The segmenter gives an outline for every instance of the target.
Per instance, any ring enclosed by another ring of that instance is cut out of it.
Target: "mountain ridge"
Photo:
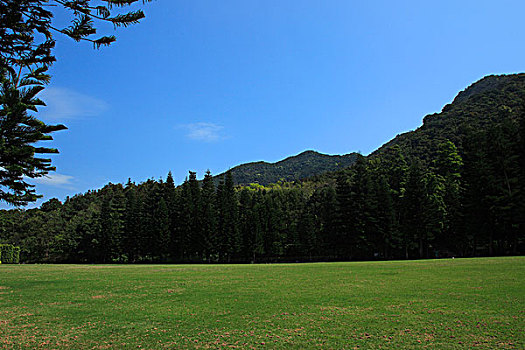
[[[403,147],[408,155],[417,157],[424,162],[431,159],[435,154],[437,145],[444,140],[451,140],[461,152],[463,140],[469,129],[484,129],[488,127],[504,113],[510,113],[516,109],[522,108],[522,102],[525,98],[525,72],[515,74],[488,75],[473,83],[456,95],[451,103],[445,105],[440,112],[429,114],[423,117],[421,126],[414,129],[397,135],[369,154],[367,158],[374,158],[386,152],[395,145]],[[334,173],[354,164],[358,156],[356,152],[339,155],[328,155],[312,150],[306,150],[296,155],[290,156],[275,162],[258,161],[240,164],[214,177],[216,184],[228,172],[232,173],[235,184],[242,185],[257,183],[264,185],[281,181],[294,181],[312,178],[328,173]]]
[[[231,172],[236,185],[246,185],[252,183],[257,183],[261,185],[266,185],[280,181],[288,182],[293,181],[300,180],[327,172],[339,170],[347,167],[353,164],[357,158],[357,153],[351,153],[340,155],[331,155],[325,154],[312,150],[306,150],[298,154],[290,156],[275,162],[258,161],[240,164],[214,177],[215,182],[218,182],[226,173]]]
[[[424,161],[431,159],[435,154],[437,145],[446,140],[451,140],[461,152],[466,135],[475,130],[484,130],[505,117],[515,115],[514,111],[522,109],[525,98],[525,73],[504,75],[493,75],[485,76],[457,94],[451,103],[445,105],[439,113],[435,113],[424,116],[422,125],[416,129],[399,134],[371,153],[368,157],[376,157],[386,152],[392,147],[397,145],[403,148],[409,156],[414,156]]]

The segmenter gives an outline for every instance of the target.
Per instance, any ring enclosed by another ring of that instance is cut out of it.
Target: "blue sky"
[[[165,176],[170,169],[177,183],[183,182],[188,170],[196,170],[201,177],[206,168],[217,174],[241,163],[260,160],[275,161],[308,149],[331,154],[342,154],[359,151],[366,155],[399,133],[417,128],[426,114],[437,112],[461,90],[486,75],[521,72],[525,71],[525,3],[521,1],[360,1],[342,0],[190,1],[158,0],[143,6],[147,18],[138,25],[116,31],[118,41],[110,47],[95,51],[89,43],[76,43],[66,38],[58,39],[52,82],[42,96],[48,105],[39,114],[46,122],[67,124],[69,130],[56,133],[52,145],[62,152],[53,158],[58,172],[37,181],[37,190],[48,200],[99,188],[110,182],[142,181]]]

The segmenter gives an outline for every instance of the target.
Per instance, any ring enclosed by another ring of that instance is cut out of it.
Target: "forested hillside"
[[[372,156],[381,155],[396,144],[405,150],[406,154],[420,159],[425,162],[435,159],[438,145],[445,140],[451,140],[462,153],[464,140],[475,131],[488,130],[507,118],[514,119],[519,115],[515,112],[522,108],[525,95],[525,74],[488,76],[473,84],[465,90],[459,93],[451,104],[445,105],[441,112],[424,117],[422,126],[416,130],[399,135],[372,153]]]
[[[176,187],[170,173],[165,181],[149,180],[143,183],[109,184],[101,189],[69,198],[63,203],[53,198],[38,209],[2,211],[0,215],[0,242],[21,246],[21,261],[32,262],[246,262],[424,258],[456,256],[514,255],[523,253],[525,239],[525,74],[505,76],[489,76],[468,88],[440,113],[425,117],[423,126],[415,131],[398,136],[368,157],[355,155],[355,164],[343,170],[301,181],[235,186],[235,172],[231,171],[220,177],[218,183],[209,172],[201,182],[193,171],[181,186]],[[309,153],[284,161],[300,168],[301,161],[317,155]]]
[[[257,183],[261,185],[266,185],[279,182],[287,182],[304,179],[330,171],[334,171],[346,168],[354,163],[357,157],[356,153],[341,155],[327,155],[312,151],[305,151],[295,156],[289,157],[276,163],[258,162],[248,163],[237,166],[228,171],[232,173],[235,184],[247,185],[251,183]],[[217,184],[221,177],[225,175],[224,173],[215,177]]]

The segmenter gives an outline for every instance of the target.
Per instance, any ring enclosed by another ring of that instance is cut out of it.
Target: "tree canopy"
[[[55,45],[55,34],[63,34],[77,41],[89,41],[97,48],[110,45],[116,40],[114,35],[97,35],[96,22],[109,22],[115,27],[125,27],[139,22],[145,16],[141,9],[122,13],[121,9],[133,5],[137,0],[8,0],[0,0],[0,200],[17,206],[24,205],[39,198],[34,189],[27,179],[40,177],[56,169],[51,164],[51,159],[38,155],[59,153],[57,149],[37,146],[38,142],[52,140],[51,133],[67,128],[63,125],[48,125],[37,118],[38,107],[46,105],[37,96],[50,81],[51,77],[47,72],[56,59],[52,52]],[[69,11],[71,18],[70,25],[64,28],[58,28],[53,24],[54,12],[58,8],[63,8]],[[142,0],[143,4],[152,0]]]

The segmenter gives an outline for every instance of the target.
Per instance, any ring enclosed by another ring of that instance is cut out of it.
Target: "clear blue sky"
[[[52,82],[43,96],[48,105],[40,115],[45,121],[65,123],[69,130],[56,133],[52,144],[62,152],[53,158],[58,171],[36,185],[45,200],[56,197],[63,201],[66,196],[99,188],[109,182],[142,181],[165,176],[170,169],[177,183],[183,182],[188,170],[196,170],[200,177],[207,168],[215,175],[241,163],[260,160],[275,161],[308,149],[331,154],[342,154],[359,151],[366,155],[399,133],[417,128],[426,114],[437,112],[461,90],[486,75],[521,72],[525,71],[525,1],[456,1],[361,1],[343,0],[189,1],[157,0],[143,7],[148,17],[138,25],[115,31],[119,41],[109,48],[94,50],[89,43],[79,43],[63,38],[58,41]]]

